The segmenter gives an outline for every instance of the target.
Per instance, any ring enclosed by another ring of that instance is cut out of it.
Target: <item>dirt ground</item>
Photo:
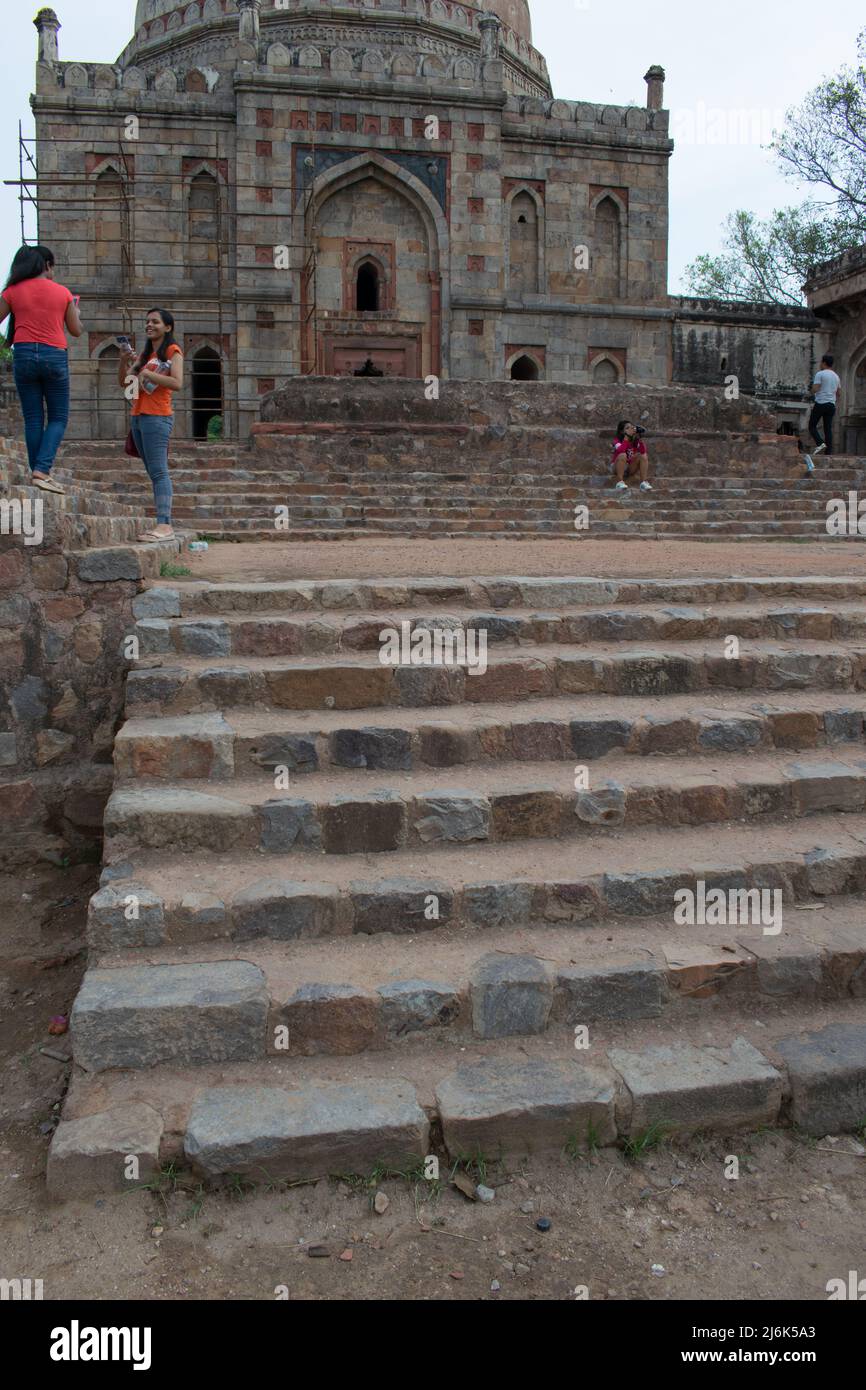
[[[185,555],[182,563],[191,569],[193,577],[207,580],[248,582],[297,579],[384,578],[412,576],[457,577],[493,575],[545,576],[562,575],[608,578],[804,576],[863,575],[866,571],[866,541],[842,538],[824,543],[735,543],[690,541],[678,537],[664,541],[640,540],[591,540],[576,534],[575,538],[489,541],[477,537],[452,540],[390,537],[336,542],[211,543],[208,552]]]
[[[48,1035],[49,1019],[69,1012],[84,965],[82,938],[86,904],[97,874],[92,865],[64,869],[41,865],[0,879],[0,918],[5,924],[0,986],[0,1276],[42,1278],[45,1300],[94,1299],[153,1300],[574,1300],[585,1295],[591,1300],[827,1300],[826,1282],[862,1268],[866,1243],[866,1156],[784,1130],[663,1144],[631,1158],[608,1148],[589,1158],[560,1155],[474,1173],[497,1193],[488,1205],[472,1201],[451,1185],[444,1165],[438,1185],[418,1175],[324,1179],[314,1185],[204,1192],[187,1173],[167,1174],[162,1188],[55,1205],[44,1194],[44,1162],[70,1067],[41,1053],[42,1046],[68,1052],[68,1038]],[[728,1155],[740,1157],[739,1179],[724,1177]],[[389,1198],[386,1212],[377,1215],[372,1201],[379,1190]]]

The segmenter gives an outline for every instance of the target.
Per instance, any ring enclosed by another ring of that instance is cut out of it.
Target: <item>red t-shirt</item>
[[[69,288],[43,276],[37,276],[4,289],[2,296],[14,314],[15,320],[14,343],[41,343],[65,350],[67,346],[65,331],[65,317],[69,303],[74,299]]]

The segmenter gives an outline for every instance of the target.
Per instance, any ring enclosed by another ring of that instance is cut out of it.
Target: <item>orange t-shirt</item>
[[[132,415],[170,416],[173,412],[172,391],[165,387],[158,387],[152,392],[147,392],[142,384],[137,398],[132,405]],[[156,372],[160,366],[160,360],[155,353],[144,365],[144,369]],[[167,348],[167,358],[169,362],[182,351],[178,345],[174,344]]]
[[[69,303],[74,299],[69,288],[43,276],[37,276],[4,289],[1,295],[14,314],[15,322],[14,343],[39,343],[66,350],[65,317]]]

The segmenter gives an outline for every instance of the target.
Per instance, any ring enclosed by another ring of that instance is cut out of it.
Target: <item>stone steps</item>
[[[266,583],[180,581],[158,586],[172,612],[137,607],[137,616],[173,616],[179,604],[182,614],[248,612],[304,612],[308,613],[402,609],[433,604],[445,607],[477,606],[496,611],[524,608],[547,611],[571,607],[598,608],[608,605],[677,605],[685,610],[694,605],[789,601],[794,602],[849,603],[866,596],[866,577],[849,576],[776,578],[772,577],[601,579],[588,577],[495,575],[491,576],[322,580],[277,580]]]
[[[768,893],[763,924],[757,896],[753,922],[736,928],[675,926],[663,919],[642,921],[640,926],[607,923],[602,933],[544,922],[520,928],[491,927],[469,938],[445,929],[424,939],[424,978],[418,979],[418,936],[361,936],[283,941],[217,939],[148,949],[146,965],[134,949],[114,949],[94,958],[73,1017],[79,1060],[91,1072],[175,1062],[184,1054],[171,1050],[183,1045],[172,1028],[180,1009],[195,1009],[202,982],[238,1020],[248,1018],[251,991],[239,984],[254,980],[263,990],[268,1018],[261,1057],[279,1061],[289,1056],[346,1055],[393,1049],[417,1034],[456,1046],[482,1039],[558,1033],[577,1024],[610,1024],[663,1017],[674,1027],[705,1018],[716,1021],[720,1005],[743,1006],[747,995],[754,1010],[766,1000],[839,1001],[866,997],[866,931],[862,897],[824,899],[781,934],[786,917],[796,916],[796,908],[775,904]]]
[[[87,918],[90,968],[72,1014],[73,1080],[49,1160],[49,1186],[59,1195],[123,1185],[117,1154],[186,1161],[206,1180],[242,1173],[294,1179],[454,1155],[619,1141],[656,1123],[695,1130],[793,1122],[820,1134],[858,1127],[866,1111],[866,697],[865,578],[610,580],[500,577],[152,585],[135,600],[136,630],[146,648],[127,678],[127,720],[115,743],[115,788],[106,814],[105,869]],[[485,672],[450,666],[382,666],[377,650],[381,628],[405,621],[410,630],[482,626],[493,636]],[[589,1028],[589,1050],[574,1047],[579,1029]],[[743,644],[726,659],[727,638]]]
[[[655,1133],[726,1132],[789,1123],[814,1136],[854,1129],[862,1112],[866,1031],[857,1002],[798,1006],[798,1030],[767,1001],[768,1021],[758,1028],[750,1004],[715,1017],[710,1042],[705,1028],[671,1028],[664,1019],[589,1025],[587,1051],[578,1052],[570,1029],[519,1040],[481,1039],[460,1050],[422,1034],[402,1040],[397,1076],[391,1051],[366,1051],[347,1060],[332,1056],[223,1059],[222,1053],[265,1041],[264,997],[256,998],[252,972],[243,1006],[228,1001],[240,984],[214,991],[205,1013],[193,988],[153,989],[149,1005],[175,1003],[163,1037],[152,1038],[120,1004],[113,1012],[122,1042],[157,1053],[167,1039],[175,1059],[141,1071],[77,1072],[49,1153],[48,1188],[59,1199],[130,1188],[128,1154],[139,1157],[136,1183],[149,1181],[166,1161],[189,1166],[204,1181],[241,1178],[259,1184],[369,1173],[382,1168],[421,1178],[432,1155],[445,1165],[472,1157],[516,1159],[532,1151],[579,1152]],[[88,1035],[91,1046],[114,1029],[95,1025]]]
[[[142,656],[192,655],[231,656],[347,654],[357,651],[378,653],[382,647],[381,634],[407,623],[409,635],[428,629],[482,635],[490,648],[504,644],[552,645],[594,642],[654,642],[665,640],[740,638],[789,641],[797,639],[858,640],[866,636],[866,613],[861,602],[838,602],[830,608],[791,603],[770,609],[756,605],[715,605],[713,610],[697,608],[656,609],[642,604],[620,609],[584,609],[569,607],[549,613],[511,608],[506,614],[455,606],[443,615],[430,608],[375,616],[322,613],[316,616],[287,617],[277,612],[252,615],[141,617],[136,626]],[[137,602],[139,613],[180,608],[165,593]]]
[[[168,827],[161,847],[146,849],[111,842],[100,896],[89,922],[89,943],[100,951],[117,946],[142,947],[227,936],[240,941],[263,937],[290,942],[303,938],[450,930],[478,931],[491,926],[525,927],[539,921],[582,924],[674,914],[674,895],[681,887],[697,893],[697,882],[726,889],[781,888],[787,902],[814,901],[814,894],[861,892],[866,886],[866,815],[852,812],[763,822],[757,837],[754,824],[737,820],[688,828],[650,824],[635,835],[591,828],[567,845],[549,838],[449,845],[425,851],[400,847],[378,860],[363,851],[324,857],[317,848],[260,855],[231,837],[211,839],[195,861],[179,849]],[[132,894],[137,912],[127,919],[121,907]]]
[[[121,859],[146,849],[167,847],[193,855],[209,848],[245,847],[268,855],[319,849],[327,855],[376,854],[415,850],[429,859],[451,845],[582,838],[590,826],[597,831],[665,824],[672,827],[743,821],[762,827],[766,820],[788,820],[821,812],[861,812],[866,806],[866,752],[860,743],[850,748],[839,744],[831,758],[804,757],[792,762],[789,753],[712,754],[655,760],[620,758],[614,777],[592,779],[588,789],[575,791],[575,766],[525,763],[517,767],[474,768],[470,790],[463,769],[420,773],[391,771],[386,788],[366,770],[342,768],[338,774],[308,774],[298,796],[291,787],[280,795],[261,781],[210,782],[208,791],[175,779],[169,786],[136,774],[137,762],[118,759],[122,776],[105,811],[105,847],[108,858]]]
[[[380,709],[371,725],[367,710],[285,714],[231,708],[219,713],[128,720],[118,734],[114,751],[117,779],[185,780],[241,777],[274,787],[274,769],[283,769],[305,794],[310,774],[362,767],[370,772],[497,766],[502,763],[595,762],[605,758],[603,772],[619,773],[621,759],[753,750],[827,750],[863,740],[866,700],[832,692],[785,692],[784,697],[760,698],[749,692],[716,691],[702,708],[692,695],[666,697],[663,709],[648,711],[645,699],[620,696],[613,718],[607,697],[564,697],[535,701],[527,711],[516,705],[492,703],[451,708],[446,720],[412,709]]]
[[[168,664],[132,669],[127,682],[128,714],[144,718],[160,712],[175,714],[256,705],[272,709],[376,709],[386,707],[440,708],[505,699],[527,701],[559,695],[637,695],[655,699],[669,694],[750,688],[772,691],[806,688],[858,691],[866,688],[866,643],[804,640],[793,643],[754,640],[738,660],[728,660],[715,643],[678,641],[651,648],[620,644],[586,643],[575,656],[542,645],[513,647],[503,642],[488,656],[487,667],[385,665],[367,652],[339,656],[219,658],[219,666],[206,657],[174,656]]]

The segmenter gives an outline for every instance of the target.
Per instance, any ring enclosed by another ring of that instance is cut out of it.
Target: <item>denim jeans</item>
[[[25,437],[31,471],[49,475],[68,422],[70,393],[68,355],[66,350],[40,343],[16,343],[13,347],[13,374],[24,417]]]
[[[131,428],[136,446],[143,460],[152,484],[157,518],[157,524],[171,525],[171,518],[173,490],[168,465],[168,447],[174,421],[174,416],[135,415],[131,420]]]

